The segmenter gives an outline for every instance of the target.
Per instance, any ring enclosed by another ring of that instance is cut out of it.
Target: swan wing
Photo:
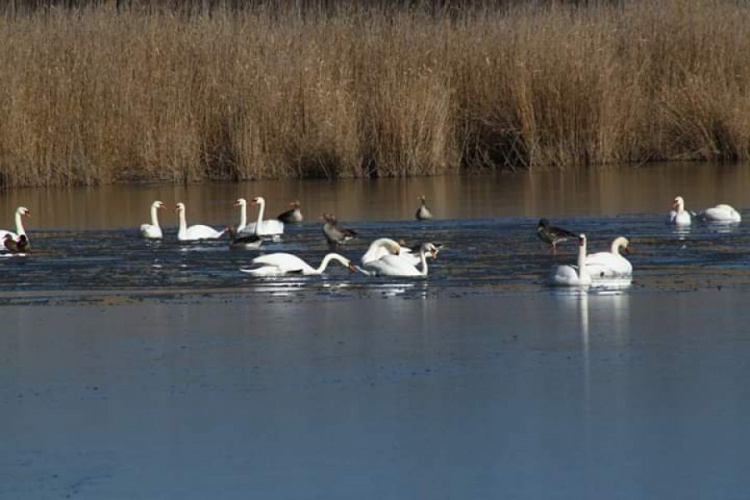
[[[706,209],[699,214],[699,218],[704,221],[711,222],[740,222],[741,218],[740,214],[735,209],[729,205],[721,204],[714,207]]]
[[[259,256],[253,259],[252,263],[258,265],[275,267],[282,273],[298,273],[309,274],[313,269],[300,258],[292,254],[286,253],[275,253]]]
[[[596,278],[602,276],[602,272],[606,276],[623,275],[632,274],[632,265],[628,260],[620,255],[616,255],[610,252],[600,252],[587,255],[586,260],[586,265],[592,277]]]
[[[263,220],[259,228],[256,222],[250,223],[238,230],[238,234],[257,234],[261,236],[269,236],[280,235],[284,233],[284,225],[281,221],[275,220]]]
[[[691,213],[688,211],[682,210],[684,211],[678,212],[673,210],[668,213],[667,222],[668,224],[681,225],[691,225]]]
[[[162,238],[162,231],[160,227],[149,224],[142,224],[140,227],[140,232],[141,236],[145,238],[156,239]]]
[[[419,270],[408,262],[403,257],[388,254],[375,261],[369,263],[365,266],[368,270],[373,271],[380,275],[387,276],[402,276],[406,277],[413,276],[422,276]]]
[[[254,276],[264,276],[266,277],[283,275],[285,273],[275,266],[260,266],[262,267],[248,269],[246,268],[241,268],[240,271]]]
[[[577,286],[581,284],[577,268],[575,266],[567,265],[554,266],[551,273],[550,280],[553,285],[560,286]]]
[[[0,230],[0,242],[4,239],[7,234],[10,234],[11,236],[14,240],[18,240],[18,236],[15,232],[7,230]]]
[[[184,240],[216,239],[221,237],[224,233],[224,231],[219,231],[209,226],[203,225],[194,225],[186,228]]]

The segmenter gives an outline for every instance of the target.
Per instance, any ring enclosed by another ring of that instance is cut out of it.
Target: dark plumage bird
[[[334,215],[328,214],[323,214],[322,218],[325,222],[323,229],[323,233],[329,244],[335,247],[339,245],[344,244],[350,240],[357,237],[357,233],[352,230],[338,227],[338,222]]]
[[[431,211],[426,207],[426,199],[424,195],[422,195],[417,198],[422,203],[416,212],[415,216],[417,220],[429,220],[433,218]]]
[[[300,209],[301,205],[299,201],[296,200],[290,203],[291,209],[280,214],[277,218],[280,221],[286,224],[289,223],[298,223],[303,221],[303,216]]]
[[[230,239],[229,245],[231,249],[257,249],[261,247],[263,241],[261,237],[255,233],[238,235],[233,226],[229,226],[226,231],[229,235]]]
[[[14,254],[19,253],[18,242],[16,242],[10,234],[6,234],[3,239],[3,243],[6,250],[10,253]]]
[[[551,226],[545,218],[539,220],[537,228],[537,236],[543,241],[551,245],[554,253],[556,253],[556,246],[557,244],[565,241],[570,238],[575,238],[579,237],[575,233],[559,227]]]
[[[16,243],[18,249],[18,253],[29,253],[31,249],[29,241],[26,235],[22,234],[23,235],[20,235],[18,240]]]

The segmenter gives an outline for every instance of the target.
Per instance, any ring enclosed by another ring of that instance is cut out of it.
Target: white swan
[[[622,236],[613,240],[610,251],[591,254],[586,256],[586,269],[592,279],[601,278],[623,277],[624,276],[632,275],[632,264],[624,257],[620,254],[620,249],[629,254],[629,240]]]
[[[741,217],[738,211],[728,204],[720,204],[711,208],[705,209],[698,214],[698,218],[702,221],[707,222],[732,223],[738,223],[741,221]]]
[[[680,226],[686,226],[691,224],[691,213],[683,208],[685,204],[683,198],[680,196],[676,196],[672,204],[672,209],[669,213],[667,219],[667,223]]]
[[[360,261],[362,266],[365,266],[371,262],[375,261],[386,255],[396,255],[403,259],[412,266],[416,266],[421,263],[421,259],[419,255],[419,247],[415,248],[409,248],[394,240],[389,238],[380,238],[373,241],[368,248],[367,252],[362,256]],[[434,256],[437,256],[441,246],[436,244],[436,251]],[[433,258],[433,253],[427,253],[426,258]]]
[[[259,205],[257,221],[253,223],[247,224],[247,201],[242,198],[237,199],[233,206],[240,207],[240,223],[236,231],[240,234],[257,234],[260,236],[272,236],[284,234],[284,223],[275,219],[263,220],[265,209],[265,200],[261,197],[256,197],[250,202],[254,205]]]
[[[355,271],[356,267],[347,259],[339,254],[331,253],[325,255],[319,267],[314,268],[298,257],[292,254],[286,253],[274,253],[257,257],[251,262],[259,267],[249,269],[241,268],[240,271],[256,276],[276,276],[290,274],[315,275],[319,275],[323,273],[331,261],[339,262],[351,271]]]
[[[16,230],[15,232],[8,230],[0,230],[0,241],[4,241],[5,235],[10,234],[14,240],[18,240],[20,235],[26,235],[25,229],[23,225],[22,216],[31,217],[30,210],[23,206],[19,206],[15,211],[15,224]]]
[[[579,249],[577,262],[577,266],[565,265],[556,266],[552,271],[551,280],[553,285],[562,286],[587,286],[591,284],[591,278],[586,265],[586,236],[583,234],[579,234]]]
[[[436,259],[438,252],[437,247],[431,243],[423,243],[420,249],[419,255],[421,266],[421,270],[401,256],[388,253],[375,260],[369,261],[362,270],[365,274],[377,276],[418,277],[425,277],[428,275],[427,254]]]
[[[142,224],[140,227],[140,233],[142,237],[150,239],[162,239],[162,230],[158,221],[158,210],[161,210],[165,208],[163,202],[157,200],[152,203],[150,211],[151,219],[151,224]]]
[[[209,226],[203,225],[195,225],[188,227],[186,221],[185,208],[186,208],[184,203],[177,203],[175,210],[178,214],[179,219],[178,238],[179,241],[195,241],[205,239],[216,239],[221,237],[225,231],[219,231]]]
[[[394,240],[387,238],[380,238],[373,241],[368,248],[367,252],[361,257],[360,261],[363,266],[365,266],[372,262],[379,260],[382,257],[386,255],[399,255],[402,249],[401,245]]]

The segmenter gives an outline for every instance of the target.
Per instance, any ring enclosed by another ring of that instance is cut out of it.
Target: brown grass
[[[742,161],[750,155],[750,6],[727,0],[636,0],[620,8],[601,4],[587,7],[563,6],[469,7],[443,15],[424,8],[360,7],[279,11],[260,6],[238,10],[229,7],[183,12],[162,8],[117,8],[114,1],[76,8],[46,8],[28,12],[6,11],[0,36],[0,182],[6,186],[152,181],[189,182],[211,179],[404,176],[504,168],[571,167],[610,163],[676,159]]]

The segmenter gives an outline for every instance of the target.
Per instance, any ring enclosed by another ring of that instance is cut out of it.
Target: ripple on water
[[[429,224],[413,221],[350,223],[362,236],[339,252],[358,261],[371,240],[385,236],[417,243],[425,240],[444,244],[437,261],[431,261],[428,279],[371,278],[333,265],[326,275],[258,278],[239,272],[239,268],[249,266],[257,251],[230,250],[225,240],[183,244],[178,243],[173,232],[167,232],[165,241],[148,241],[135,237],[132,230],[30,233],[34,251],[31,256],[0,259],[5,278],[0,285],[0,303],[34,303],[50,300],[96,300],[116,296],[129,300],[198,296],[250,295],[269,298],[322,299],[362,296],[415,298],[444,294],[488,294],[550,292],[545,280],[552,265],[576,262],[576,244],[562,244],[556,257],[535,237],[536,218],[499,218],[495,219],[443,220]],[[567,218],[554,221],[570,229],[588,234],[589,252],[608,250],[612,238],[623,234],[631,240],[634,275],[629,291],[688,291],[709,288],[733,288],[750,286],[750,257],[745,250],[750,244],[750,235],[744,226],[719,226],[695,225],[685,230],[666,226],[658,213],[606,218]],[[294,253],[316,266],[327,250],[317,222],[290,227],[281,242],[268,243],[263,252],[286,251]]]

